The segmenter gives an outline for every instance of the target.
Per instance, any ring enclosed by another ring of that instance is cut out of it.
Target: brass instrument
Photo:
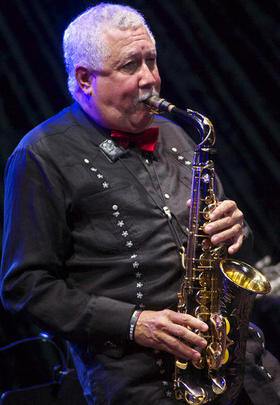
[[[207,332],[199,332],[207,341],[206,349],[200,349],[201,359],[187,361],[177,358],[175,360],[174,390],[176,399],[189,404],[205,404],[214,400],[221,404],[234,403],[242,387],[246,344],[250,311],[256,294],[267,294],[271,288],[267,279],[253,267],[240,261],[226,259],[226,246],[215,247],[211,242],[209,235],[204,232],[204,227],[210,220],[209,214],[214,210],[217,204],[215,193],[215,176],[214,163],[210,156],[214,153],[215,137],[215,132],[211,121],[199,113],[189,109],[183,110],[179,109],[164,99],[153,96],[144,101],[154,113],[171,112],[183,118],[193,125],[199,132],[202,141],[195,147],[192,169],[191,202],[189,222],[189,232],[186,253],[182,247],[183,264],[185,274],[178,297],[178,312],[189,314],[202,320],[208,324],[209,328]]]

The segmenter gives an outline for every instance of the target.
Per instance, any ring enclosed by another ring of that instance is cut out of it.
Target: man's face
[[[151,39],[145,27],[141,26],[136,29],[123,30],[115,29],[106,30],[104,34],[109,44],[110,57],[103,65],[102,71],[91,76],[91,94],[89,104],[89,112],[93,119],[101,125],[107,128],[120,130],[135,133],[140,132],[147,128],[151,123],[153,118],[148,107],[140,100],[154,93],[159,93],[161,81],[158,71],[156,60],[156,51]]]

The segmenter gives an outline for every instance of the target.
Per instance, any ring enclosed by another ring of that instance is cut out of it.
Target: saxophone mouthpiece
[[[146,104],[151,108],[153,112],[157,113],[164,112],[171,112],[175,107],[176,106],[172,104],[163,98],[162,98],[155,96],[150,96],[152,97],[148,97],[144,102]]]

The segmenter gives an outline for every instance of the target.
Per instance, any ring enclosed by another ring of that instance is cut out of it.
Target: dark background
[[[238,202],[254,232],[255,238],[253,254],[248,260],[254,262],[269,254],[274,264],[280,261],[280,222],[278,193],[280,182],[279,92],[280,40],[280,2],[276,0],[172,0],[136,0],[122,2],[136,8],[144,14],[156,38],[158,47],[158,63],[162,79],[162,96],[182,107],[198,110],[212,120],[217,134],[217,170],[223,182],[227,196]],[[2,0],[0,10],[0,173],[2,179],[6,160],[23,135],[37,124],[53,115],[72,102],[67,91],[61,44],[64,29],[75,16],[98,2],[83,0]],[[0,393],[9,388],[50,379],[53,367],[60,359],[53,345],[34,341],[0,352]],[[26,321],[8,314],[0,306],[0,348],[18,339],[37,335],[39,330]],[[275,332],[268,329],[266,333],[268,347],[278,356],[277,345],[271,340]],[[263,315],[262,327],[273,317],[274,326],[279,324],[279,309],[277,313]],[[3,226],[3,181],[1,181],[0,198],[0,233]],[[258,303],[256,318],[263,310]]]

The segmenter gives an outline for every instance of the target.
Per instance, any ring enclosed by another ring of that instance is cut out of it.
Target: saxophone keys
[[[216,207],[216,203],[212,203],[214,204],[210,204],[204,207],[203,211],[201,213],[206,220],[210,220],[210,215],[214,210]]]
[[[204,322],[207,322],[209,318],[210,312],[209,314],[209,309],[205,306],[203,305],[199,305],[201,306],[196,307],[194,314],[194,316]]]
[[[228,318],[226,318],[224,317],[226,328],[226,335],[228,335],[230,331],[230,324]]]
[[[212,342],[207,346],[206,351],[206,357],[208,368],[211,370],[217,370],[221,367],[224,357],[224,352],[223,348],[221,344],[217,342]]]
[[[201,247],[202,251],[204,251],[209,252],[212,247],[212,245],[209,237],[205,238],[205,236],[201,243]],[[206,224],[205,225],[206,227]]]
[[[224,358],[222,362],[223,365],[227,363],[229,359],[229,351],[227,348],[225,351]]]
[[[218,377],[212,377],[212,389],[215,394],[220,395],[225,391],[227,387],[225,378],[220,376]]]
[[[178,360],[176,360],[176,367],[177,367],[182,370],[186,370],[188,365],[188,363],[186,362],[182,362]]]
[[[196,360],[192,360],[192,363],[194,367],[200,370],[204,369],[206,365],[206,362],[204,356],[202,355],[200,359]]]

